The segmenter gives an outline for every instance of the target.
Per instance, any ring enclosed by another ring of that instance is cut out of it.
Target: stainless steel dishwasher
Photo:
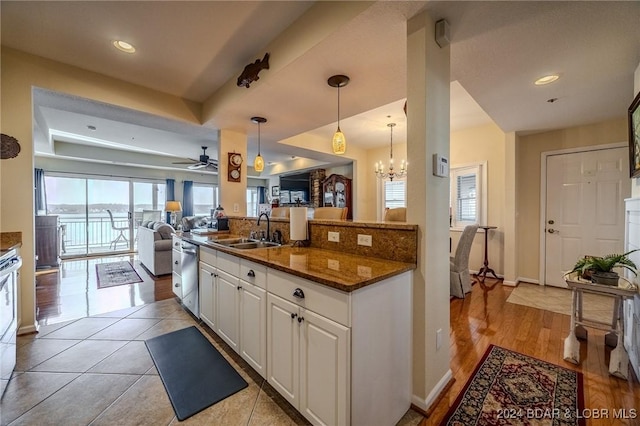
[[[181,257],[182,277],[182,303],[197,317],[199,317],[198,279],[198,246],[184,241],[181,243],[182,251]]]

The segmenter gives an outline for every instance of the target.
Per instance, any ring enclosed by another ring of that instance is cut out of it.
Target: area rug
[[[247,387],[247,383],[194,325],[187,328],[155,337],[147,340],[145,342],[161,378],[178,419],[182,421],[191,416]]]
[[[143,280],[137,273],[129,261],[117,261],[119,262],[104,263],[96,264],[97,278],[97,284],[98,288],[104,288],[128,284],[143,282]]]
[[[572,294],[570,289],[524,283],[520,283],[517,287],[513,289],[507,300],[508,303],[517,304],[563,314],[570,315],[571,311]],[[584,292],[583,295],[583,310],[584,318],[606,323],[611,323],[613,312],[613,298]]]
[[[583,413],[584,403],[582,373],[571,370],[497,346],[490,345],[477,367],[445,417],[443,424],[460,426],[477,425],[556,425],[560,426],[585,424]]]

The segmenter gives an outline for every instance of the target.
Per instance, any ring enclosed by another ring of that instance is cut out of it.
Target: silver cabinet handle
[[[175,283],[174,287],[178,288],[179,286],[180,288],[180,284],[179,283]]]

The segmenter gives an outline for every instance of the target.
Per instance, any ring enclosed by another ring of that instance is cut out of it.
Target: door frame
[[[542,286],[546,285],[545,281],[546,271],[546,234],[545,230],[546,224],[545,218],[547,203],[546,204],[547,196],[546,192],[547,182],[547,158],[556,155],[581,153],[582,152],[597,151],[609,149],[623,148],[628,149],[628,142],[619,142],[616,143],[576,147],[550,151],[545,151],[541,153],[540,194],[539,229],[539,277],[538,284]]]

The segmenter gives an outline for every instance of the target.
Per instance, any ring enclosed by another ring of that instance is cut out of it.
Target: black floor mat
[[[224,399],[248,386],[246,382],[196,327],[191,327],[183,329],[146,340],[145,342],[165,387],[177,417],[181,421]]]

